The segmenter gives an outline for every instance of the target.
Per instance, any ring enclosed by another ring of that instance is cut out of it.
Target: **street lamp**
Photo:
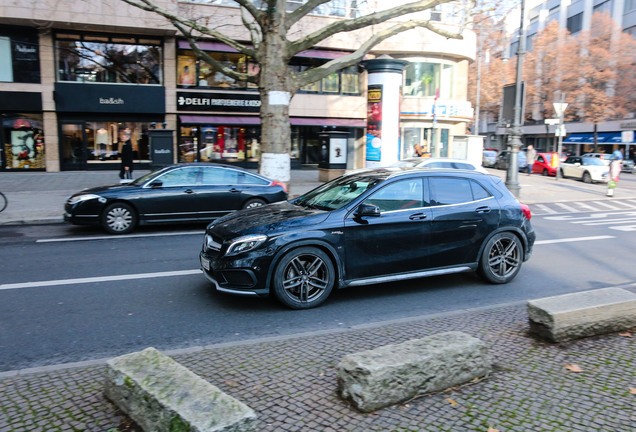
[[[506,181],[506,186],[515,197],[519,198],[520,186],[518,180],[518,153],[522,144],[521,138],[522,134],[521,125],[522,127],[522,99],[523,95],[522,84],[522,76],[523,56],[525,53],[526,38],[525,33],[525,0],[521,0],[520,14],[519,45],[517,55],[516,86],[514,112],[514,119],[512,128],[510,132],[510,141],[511,151]]]
[[[557,149],[559,161],[560,165],[560,159],[562,151],[562,146],[563,138],[565,135],[565,128],[563,123],[564,117],[564,112],[568,105],[568,103],[563,103],[564,96],[562,93],[561,98],[561,102],[554,102],[553,105],[554,109],[559,121],[556,133],[558,137],[558,145]],[[560,177],[560,169],[557,169],[556,176],[557,181]]]

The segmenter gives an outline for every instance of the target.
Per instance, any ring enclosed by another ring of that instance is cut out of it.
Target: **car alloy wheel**
[[[582,177],[584,183],[592,183],[592,179],[590,173],[586,171],[583,175],[583,179]]]
[[[517,236],[509,232],[503,232],[493,236],[487,243],[480,261],[479,270],[479,274],[488,281],[492,283],[501,284],[509,282],[516,276],[520,269],[523,259],[523,252],[521,243]]]
[[[115,203],[108,206],[105,210],[103,216],[102,225],[106,231],[112,234],[125,234],[131,232],[134,228],[137,222],[136,214],[130,205],[123,203]]]
[[[312,247],[300,247],[287,253],[277,265],[274,275],[274,292],[280,302],[293,309],[305,309],[317,306],[324,302],[329,295],[333,287],[335,278],[334,266],[327,254],[319,249]]]
[[[253,208],[260,207],[266,204],[262,199],[256,198],[252,198],[254,199],[250,199],[243,205],[243,209]]]

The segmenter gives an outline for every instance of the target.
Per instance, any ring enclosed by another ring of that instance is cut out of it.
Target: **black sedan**
[[[123,234],[131,232],[136,226],[162,223],[207,222],[236,210],[250,208],[287,199],[286,186],[249,171],[226,165],[197,163],[175,165],[157,170],[139,178],[128,184],[98,187],[84,190],[71,196],[65,203],[65,221],[78,225],[99,224],[108,232],[114,234]]]
[[[238,212],[216,220],[207,227],[200,259],[205,276],[222,292],[265,297],[272,292],[283,304],[295,309],[315,307],[325,301],[334,287],[339,288],[475,270],[490,283],[507,283],[517,275],[523,262],[531,256],[535,236],[529,207],[518,202],[497,177],[473,171],[440,169],[402,168],[390,168],[358,171],[331,181],[291,201]]]

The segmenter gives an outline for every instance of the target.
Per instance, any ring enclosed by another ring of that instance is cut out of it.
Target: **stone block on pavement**
[[[256,415],[252,409],[201,378],[169,357],[152,348],[148,348],[142,351],[111,359],[107,363],[105,395],[147,432],[189,431],[206,432],[256,432]]]
[[[527,304],[528,314],[531,332],[556,343],[590,336],[626,330],[636,326],[636,294],[626,290],[614,287],[531,300]]]
[[[382,346],[375,349],[349,354],[338,364],[337,377],[340,395],[345,399],[350,401],[360,411],[369,412],[407,400],[418,394],[440,391],[488,374],[491,369],[491,361],[484,343],[478,339],[461,332],[446,332],[419,339],[410,340],[399,344]]]

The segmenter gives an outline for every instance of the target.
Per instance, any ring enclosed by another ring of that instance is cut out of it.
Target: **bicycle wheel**
[[[1,191],[0,193],[0,212],[2,212],[7,206],[8,201],[7,200],[5,196]]]

